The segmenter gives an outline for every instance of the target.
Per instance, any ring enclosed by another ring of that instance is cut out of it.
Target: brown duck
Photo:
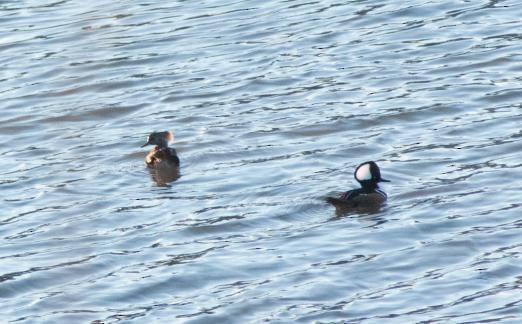
[[[177,169],[180,165],[180,161],[174,148],[168,146],[169,142],[173,141],[173,134],[169,131],[165,131],[161,132],[154,132],[149,135],[145,144],[140,147],[143,147],[149,145],[155,145],[149,152],[146,157],[145,160],[146,165],[150,168],[171,168],[176,167]]]

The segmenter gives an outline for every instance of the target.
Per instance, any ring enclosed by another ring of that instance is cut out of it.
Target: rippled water
[[[125,323],[315,322],[386,323],[522,321],[522,215],[521,210],[522,130],[522,4],[518,1],[167,1],[4,1],[0,3],[0,209],[0,322],[97,323]],[[322,200],[327,194],[354,188],[353,167],[366,160],[376,160],[391,183],[383,185],[390,199],[378,212],[338,214]],[[172,130],[182,162],[181,177],[165,186],[154,182],[142,161],[147,151],[139,147],[152,130]]]

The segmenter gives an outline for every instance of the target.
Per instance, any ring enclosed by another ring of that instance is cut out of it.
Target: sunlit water
[[[518,1],[92,1],[6,1],[0,2],[0,314],[0,322],[47,323],[167,323],[332,322],[377,323],[522,321],[522,214],[521,210],[522,142],[522,4]],[[326,195],[354,188],[353,168],[368,159],[379,162],[383,176],[393,181],[383,186],[390,199],[377,212],[339,214],[323,200]],[[155,130],[172,130],[182,163],[181,178],[164,186],[155,182],[143,164],[145,135]]]

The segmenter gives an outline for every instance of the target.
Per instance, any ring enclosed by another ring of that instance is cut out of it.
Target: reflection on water
[[[152,180],[159,186],[167,186],[167,184],[176,180],[180,177],[179,167],[174,167],[162,165],[157,167],[152,168],[148,168]]]
[[[520,321],[521,230],[519,176],[521,151],[520,20],[521,5],[515,1],[363,1],[336,3],[330,1],[194,2],[67,1],[11,2],[0,3],[0,99],[0,185],[2,214],[0,218],[0,316],[4,322],[241,322],[440,322]],[[375,159],[393,182],[385,186],[389,201],[377,210],[340,213],[323,199],[328,193],[353,188],[352,171],[361,162]],[[176,134],[176,147],[182,160],[183,174],[146,169],[143,150],[138,148],[144,133],[171,128]]]
[[[372,227],[376,228],[388,221],[383,215],[383,213],[378,213],[385,207],[361,208],[357,209],[340,206],[335,206],[335,216],[330,218],[329,220],[334,221],[342,220],[342,218],[349,218],[358,222],[361,226],[369,228]]]

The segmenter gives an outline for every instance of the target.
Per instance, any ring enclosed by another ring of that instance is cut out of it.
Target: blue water
[[[522,214],[521,210],[522,132],[522,5],[517,1],[232,1],[6,1],[0,5],[0,323],[376,323],[522,323]],[[324,202],[324,196],[354,188],[353,170],[361,161],[377,160],[383,176],[393,182],[382,185],[390,200],[377,211],[340,213]],[[180,179],[158,184],[144,165],[146,135],[155,130],[171,130],[182,162]]]

